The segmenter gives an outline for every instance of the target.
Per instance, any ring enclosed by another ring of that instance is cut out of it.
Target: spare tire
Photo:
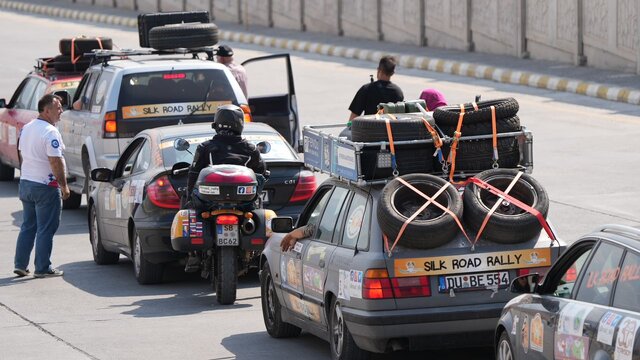
[[[468,123],[464,120],[461,130],[462,136],[472,136],[493,134],[493,129],[491,121],[487,122]],[[515,116],[507,118],[498,118],[496,122],[497,133],[503,133],[521,131],[522,127],[518,116]],[[443,133],[445,135],[453,137],[454,133],[457,128],[457,124],[453,126],[438,126]]]
[[[464,104],[465,112],[463,123],[490,122],[492,117],[490,107],[495,106],[497,119],[508,118],[515,116],[519,109],[519,103],[513,98],[482,101],[477,102],[478,110],[475,110],[471,103]],[[459,120],[460,110],[460,106],[456,105],[445,106],[435,109],[433,116],[437,125],[442,126],[456,126]]]
[[[73,43],[75,48],[74,50],[74,54],[76,57],[85,53],[91,52],[94,49],[104,49],[111,50],[113,45],[111,38],[107,37],[77,37],[75,38],[64,38],[59,41],[59,49],[61,54],[69,56],[71,55],[71,44]]]
[[[420,116],[403,114],[399,114],[392,120],[389,115],[383,114],[378,118],[374,115],[368,115],[355,118],[351,121],[351,129],[352,141],[357,142],[367,142],[388,141],[388,136],[385,119],[389,119],[391,125],[391,129],[394,141],[427,139],[431,137]]]
[[[214,23],[180,23],[178,24],[169,24],[152,28],[149,32],[149,43],[151,47],[160,50],[180,48],[195,48],[216,45],[219,37],[218,28]]]
[[[539,233],[542,228],[541,224],[535,216],[503,199],[501,204],[491,216],[481,235],[484,239],[499,243],[510,244],[523,242],[531,239]],[[475,232],[479,231],[482,224],[489,211],[500,198],[475,184],[469,182],[464,191],[464,219],[469,228]],[[546,218],[549,206],[548,196],[541,184],[528,174],[523,174],[508,194],[540,212]],[[507,188],[517,174],[518,170],[510,169],[492,169],[480,173],[475,177],[503,191]]]
[[[91,59],[84,58],[80,58],[76,63],[72,63],[70,56],[64,55],[57,55],[48,65],[52,65],[55,70],[59,72],[82,72],[86,71],[91,64]]]
[[[403,184],[397,178],[392,180],[383,188],[377,208],[377,218],[382,232],[393,242],[406,220],[412,216],[427,201],[425,199]],[[437,247],[449,242],[455,237],[459,229],[454,219],[448,214],[433,204],[429,204],[418,217],[408,224],[399,241],[400,245],[413,248],[427,249]],[[425,174],[412,174],[399,177],[430,197],[436,194],[444,185],[448,187],[435,200],[455,214],[458,218],[462,218],[463,206],[460,196],[455,188],[446,181],[436,176]]]
[[[480,140],[460,141],[457,147],[455,163],[455,171],[476,172],[491,169],[493,166],[493,144],[491,139]],[[503,138],[498,138],[498,166],[502,168],[516,168],[520,162],[520,150],[517,138],[513,137],[505,137]],[[452,145],[448,144],[442,147],[444,159],[448,159],[449,153]]]

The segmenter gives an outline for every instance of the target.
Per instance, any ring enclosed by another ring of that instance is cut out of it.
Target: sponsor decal
[[[313,267],[304,264],[303,269],[303,283],[305,291],[307,290],[311,290],[317,293],[322,294],[323,290],[323,275],[322,271]]]
[[[303,315],[312,320],[318,322],[320,321],[320,306],[316,305],[298,298],[292,294],[287,294],[288,299],[292,310],[298,313]]]
[[[353,270],[344,270],[340,269],[339,272],[338,297],[341,299],[349,300],[352,298],[362,298],[363,271]]]
[[[135,203],[142,203],[143,197],[143,193],[145,182],[144,180],[136,180],[136,182],[134,200]]]
[[[58,140],[57,139],[53,139],[51,142],[51,147],[53,147],[55,149],[59,148],[60,144]]]
[[[339,272],[338,296],[339,300],[340,299],[350,300],[350,296],[348,288],[349,275],[349,271],[344,270],[340,269]]]
[[[589,350],[589,337],[576,336],[564,334],[556,334],[555,341],[554,354],[555,360],[585,360],[588,358]]]
[[[208,195],[220,195],[220,190],[219,186],[199,185],[198,189],[201,194]]]
[[[122,107],[123,120],[124,119],[170,116],[185,116],[193,113],[197,115],[204,114],[215,114],[217,107],[232,103],[229,101],[209,101],[205,103],[201,102],[171,103],[165,104],[154,104],[131,106]]]
[[[326,253],[327,248],[324,246],[315,244],[311,244],[309,248],[306,255],[305,262],[318,262],[325,259]]]
[[[557,333],[578,336],[583,336],[583,331],[584,321],[593,308],[587,305],[574,303],[569,303],[562,309],[558,323]]]
[[[346,232],[346,236],[350,239],[355,239],[358,235],[362,226],[364,215],[365,205],[360,205],[352,212],[350,217],[347,222]]]
[[[530,328],[529,327],[529,319],[528,315],[525,314],[524,316],[522,325],[521,330],[521,346],[522,346],[525,353],[528,353],[529,347],[529,342],[530,338],[529,333]]]
[[[17,143],[17,131],[16,127],[8,125],[7,129],[8,141],[9,145],[16,145]]]
[[[631,360],[633,355],[634,344],[640,321],[633,318],[626,317],[622,321],[618,329],[618,333],[616,338],[614,356],[614,360]]]
[[[116,194],[115,197],[115,202],[116,218],[120,218],[122,214],[121,213],[122,207],[122,203],[121,194]]]
[[[544,346],[544,328],[542,322],[541,315],[537,312],[531,321],[530,330],[530,345],[531,349],[539,352],[543,352]]]
[[[294,246],[293,251],[298,253],[302,253],[302,252],[304,248],[304,244],[299,242],[295,242],[297,243]]]
[[[237,194],[241,195],[246,194],[248,195],[257,193],[256,192],[256,186],[238,186],[237,189]]]
[[[518,315],[515,315],[513,319],[513,321],[511,333],[512,335],[516,335],[517,327],[517,323],[518,325],[519,319],[520,319]]]
[[[597,341],[608,345],[612,345],[614,332],[616,327],[622,319],[622,316],[609,311],[603,315],[599,323],[597,337]]]
[[[434,275],[463,273],[509,269],[514,269],[536,267],[543,267],[551,265],[551,248],[541,248],[539,249],[530,249],[488,253],[480,254],[463,254],[455,256],[432,257],[418,258],[398,259],[394,261],[395,277],[409,276]]]
[[[290,286],[297,290],[301,290],[302,288],[301,280],[302,276],[302,267],[300,261],[289,257],[286,263],[286,272],[285,270],[286,276],[282,279]]]

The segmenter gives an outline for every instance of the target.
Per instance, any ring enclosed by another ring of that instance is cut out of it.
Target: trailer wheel
[[[501,204],[492,215],[481,235],[484,239],[499,243],[510,244],[523,242],[529,240],[538,234],[542,228],[537,218],[533,215],[505,200],[501,200],[496,196],[474,184],[470,182],[466,187],[464,193],[464,221],[475,233],[479,230],[486,216],[495,203],[500,200]],[[547,193],[540,183],[528,174],[523,174],[509,193],[509,195],[534,208],[546,218],[549,206],[549,201]],[[503,191],[507,188],[517,174],[518,170],[510,169],[492,169],[480,173],[476,177]]]
[[[497,119],[514,117],[519,109],[519,103],[513,98],[506,98],[504,99],[490,100],[477,102],[478,110],[474,110],[474,107],[469,103],[464,104],[465,111],[464,122],[468,124],[473,123],[491,121],[491,111],[490,106],[495,106]],[[460,107],[455,105],[445,106],[435,109],[433,115],[437,125],[442,126],[454,126],[459,122]]]
[[[193,48],[216,45],[218,41],[218,27],[212,23],[181,23],[179,24],[171,24],[152,28],[149,32],[149,43],[151,47],[160,50],[180,48]]]
[[[428,249],[440,246],[452,240],[458,232],[458,227],[454,219],[448,214],[435,205],[430,204],[407,226],[399,242],[403,246],[414,248]],[[426,201],[425,199],[403,184],[396,178],[391,181],[383,188],[380,202],[377,211],[377,218],[383,233],[387,235],[391,242],[395,239],[405,221],[413,215]],[[444,186],[449,186],[435,200],[455,214],[458,218],[462,218],[463,208],[462,201],[456,189],[441,178],[427,174],[412,174],[399,177],[431,198]]]

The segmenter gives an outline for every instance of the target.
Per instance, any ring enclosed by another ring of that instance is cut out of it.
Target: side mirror
[[[3,97],[1,100],[0,98],[0,108],[5,108],[6,106],[6,101]]]
[[[515,293],[521,294],[526,293],[533,293],[537,290],[538,282],[540,279],[540,275],[537,273],[533,273],[531,274],[523,275],[516,278],[512,282],[510,288],[510,292]]]
[[[179,163],[175,163],[172,167],[171,172],[173,175],[177,175],[188,170],[190,166],[190,164],[186,162],[177,162]]]
[[[262,141],[255,145],[261,154],[265,154],[270,152],[271,150],[271,146],[269,142],[265,141]]]
[[[61,99],[61,104],[64,109],[68,109],[70,107],[71,103],[71,97],[67,90],[62,90],[54,92],[54,95],[59,96]]]
[[[179,138],[174,141],[174,148],[178,151],[185,151],[189,149],[190,145],[190,144],[187,140],[182,138]]]
[[[293,218],[291,217],[276,217],[271,219],[271,228],[273,232],[280,233],[287,233],[293,230]]]
[[[91,170],[91,178],[93,181],[100,182],[109,182],[111,179],[112,174],[112,170],[107,168],[98,168]]]

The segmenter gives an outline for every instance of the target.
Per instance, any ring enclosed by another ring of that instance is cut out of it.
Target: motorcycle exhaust
[[[254,221],[250,218],[245,218],[241,226],[242,230],[244,234],[249,235],[253,234],[256,230],[256,225]]]

